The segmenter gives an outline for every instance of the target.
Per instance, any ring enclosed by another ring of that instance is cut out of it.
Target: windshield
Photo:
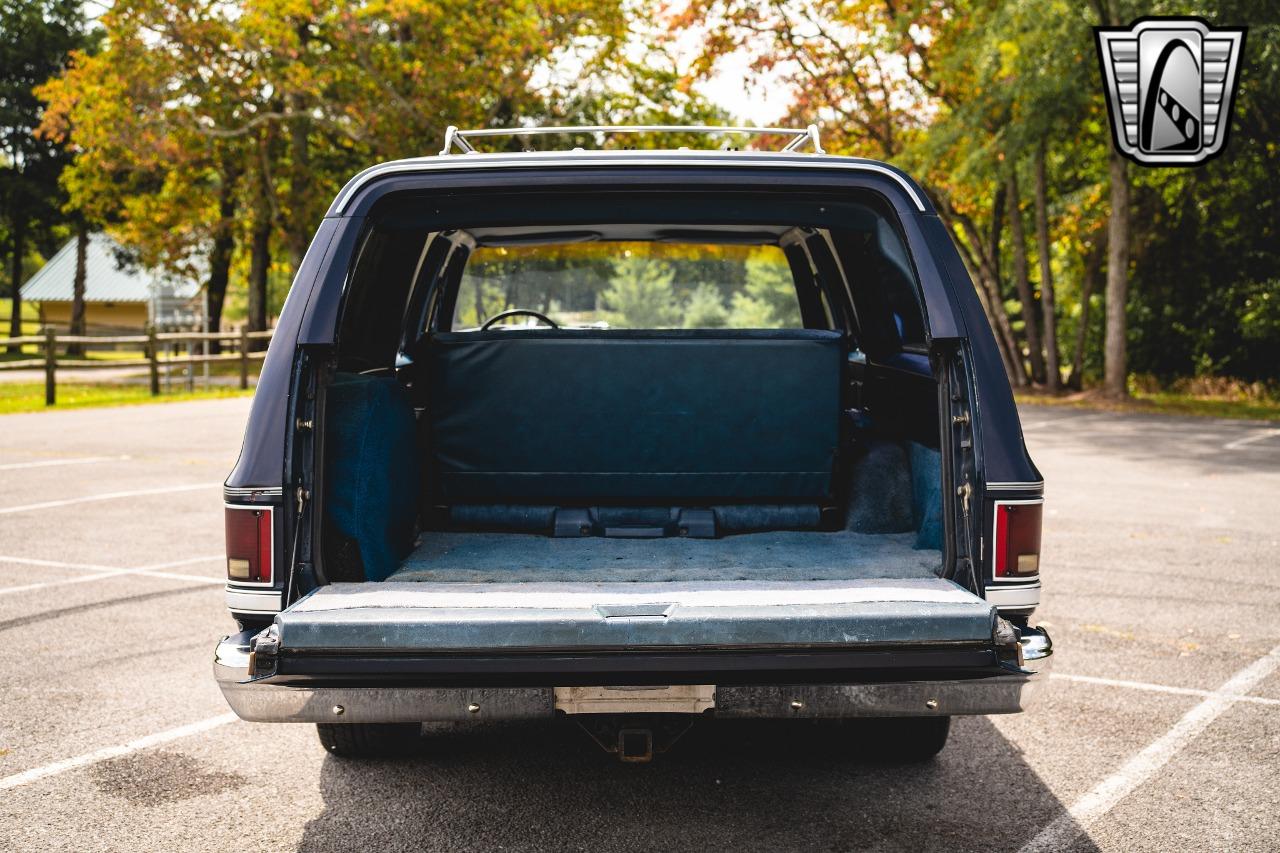
[[[454,330],[475,329],[501,313],[518,309],[538,312],[561,327],[632,329],[803,329],[792,272],[782,249],[774,245],[741,245],[612,241],[511,246],[480,246],[469,256],[460,281],[452,326]],[[521,314],[499,322],[503,325],[527,326],[539,323],[532,315]]]

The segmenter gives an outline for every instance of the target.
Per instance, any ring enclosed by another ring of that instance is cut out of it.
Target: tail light
[[[260,584],[270,584],[273,580],[273,541],[272,512],[270,507],[226,506],[225,511],[225,526],[228,580],[233,583]]]
[[[997,503],[995,507],[995,523],[994,574],[997,579],[1002,578],[1013,579],[1037,575],[1039,571],[1039,561],[1041,545],[1042,501]]]

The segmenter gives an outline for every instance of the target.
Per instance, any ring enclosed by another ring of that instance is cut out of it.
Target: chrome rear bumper
[[[239,718],[256,722],[335,722],[370,723],[524,719],[555,715],[554,687],[472,687],[288,686],[248,681],[250,631],[224,638],[215,651],[214,674],[226,700]],[[1024,664],[1006,674],[981,678],[880,683],[720,686],[716,688],[713,714],[718,717],[813,718],[976,715],[1015,713],[1025,709],[1052,665],[1052,641],[1043,629],[1028,629],[1020,639]]]

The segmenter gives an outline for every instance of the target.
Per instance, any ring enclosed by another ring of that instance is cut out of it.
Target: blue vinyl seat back
[[[420,469],[413,408],[405,391],[394,378],[339,374],[327,389],[325,446],[327,459],[325,490],[325,507],[328,519],[339,532],[357,542],[366,581],[380,581],[392,574],[411,549],[416,530]]]
[[[840,333],[814,330],[522,330],[436,334],[427,349],[433,496],[444,503],[642,503],[691,505],[700,502],[809,502],[830,497],[839,426],[842,341]]]

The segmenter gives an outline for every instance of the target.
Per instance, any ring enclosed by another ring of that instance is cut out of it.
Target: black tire
[[[946,746],[952,719],[948,716],[922,717],[882,718],[858,720],[850,732],[857,740],[853,745],[857,755],[873,760],[890,763],[919,763],[931,760]]]
[[[375,724],[354,724],[317,724],[317,731],[321,743],[328,752],[343,758],[379,758],[400,756],[410,754],[418,744],[421,728],[420,724],[413,723]]]

